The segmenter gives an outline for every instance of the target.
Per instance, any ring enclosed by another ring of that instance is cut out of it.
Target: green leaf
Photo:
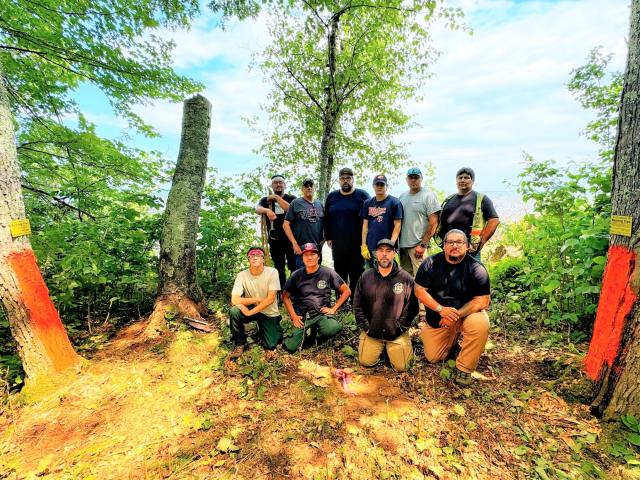
[[[630,443],[635,446],[640,447],[640,434],[636,433],[628,433],[626,437],[629,442]]]
[[[524,445],[520,445],[513,450],[513,453],[518,456],[521,456],[527,454],[530,450],[530,448],[528,446]]]

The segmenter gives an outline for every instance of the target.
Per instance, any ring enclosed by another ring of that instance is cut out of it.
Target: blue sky
[[[597,147],[579,134],[592,115],[582,110],[566,89],[570,71],[582,64],[592,48],[601,44],[604,52],[615,53],[612,69],[623,70],[626,57],[626,38],[629,27],[628,0],[568,0],[558,1],[456,0],[447,4],[462,8],[474,35],[449,31],[437,25],[433,33],[434,46],[443,53],[432,68],[434,75],[423,87],[423,100],[408,107],[418,125],[404,136],[412,162],[419,166],[431,161],[436,169],[436,188],[448,192],[454,190],[454,175],[458,167],[465,165],[476,169],[476,189],[486,191],[511,189],[504,182],[513,183],[520,169],[523,151],[541,159],[554,158],[561,163],[595,158]],[[175,40],[174,63],[177,70],[205,84],[205,96],[213,103],[213,121],[209,164],[225,175],[240,174],[264,163],[265,159],[251,153],[262,141],[242,120],[260,114],[260,104],[265,102],[270,88],[258,69],[249,69],[253,57],[269,42],[265,18],[229,24],[225,32],[215,27],[215,19],[206,11],[190,30],[171,33]],[[160,102],[135,109],[162,137],[151,140],[132,137],[136,146],[156,149],[173,161],[177,158],[181,118],[181,104]],[[127,135],[126,124],[114,116],[104,96],[89,86],[77,92],[81,107],[88,119],[96,123],[101,134],[112,137]],[[392,193],[404,190],[404,172],[396,172]],[[367,179],[358,179],[359,186],[370,188]]]

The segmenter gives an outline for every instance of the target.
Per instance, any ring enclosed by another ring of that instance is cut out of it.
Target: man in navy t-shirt
[[[373,267],[372,254],[376,249],[378,241],[385,238],[390,239],[397,249],[397,241],[400,234],[403,215],[403,208],[399,199],[387,193],[387,177],[384,175],[376,175],[373,180],[373,184],[375,196],[366,201],[362,207],[360,215],[363,221],[362,231],[361,254]]]
[[[362,233],[362,222],[360,218],[360,213],[363,203],[371,197],[366,191],[354,187],[354,180],[353,171],[349,168],[342,168],[339,172],[340,189],[331,192],[326,198],[324,210],[324,225],[325,239],[332,250],[334,265],[336,271],[344,281],[348,283],[353,293],[364,268],[364,262],[360,252]]]
[[[302,189],[303,196],[295,199],[291,202],[283,223],[283,230],[292,244],[297,268],[303,267],[301,245],[308,243],[314,243],[320,246],[323,240],[323,223],[324,211],[323,204],[318,200],[314,198],[314,183],[312,179],[308,178],[303,180]]]
[[[488,338],[489,320],[486,310],[490,301],[490,282],[486,268],[479,261],[468,255],[469,245],[468,237],[461,230],[453,229],[448,232],[444,239],[444,251],[429,257],[419,267],[415,280],[415,296],[425,305],[427,325],[422,326],[421,335],[427,360],[433,363],[441,361],[447,357],[462,335],[461,349],[456,361],[456,368],[454,372],[454,382],[464,386],[471,384],[471,373],[475,370]]]

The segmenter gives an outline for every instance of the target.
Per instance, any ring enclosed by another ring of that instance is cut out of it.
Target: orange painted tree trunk
[[[585,363],[587,374],[597,382],[592,406],[594,413],[603,415],[607,419],[617,419],[623,414],[631,414],[640,417],[640,269],[638,261],[640,250],[640,0],[633,0],[632,5],[628,55],[623,88],[613,171],[612,214],[631,218],[631,235],[611,235],[609,251],[592,339]]]
[[[16,342],[26,375],[31,378],[60,371],[79,362],[80,358],[74,351],[57,311],[52,302],[27,236],[13,237],[10,230],[10,221],[25,219],[25,209],[22,194],[12,118],[2,71],[0,65],[0,298],[9,321],[12,334]]]
[[[159,286],[153,312],[146,330],[146,335],[152,337],[165,328],[165,315],[168,309],[172,309],[175,313],[198,318],[205,309],[203,302],[204,296],[197,280],[196,259],[196,244],[200,207],[206,174],[211,116],[211,105],[207,99],[199,94],[184,102],[180,151],[170,191],[167,200],[160,243],[159,276]]]

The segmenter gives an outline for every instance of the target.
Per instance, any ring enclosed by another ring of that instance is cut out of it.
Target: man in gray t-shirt
[[[428,255],[428,246],[438,224],[440,207],[435,194],[422,187],[422,174],[420,168],[413,167],[408,170],[406,179],[410,191],[401,194],[399,198],[405,212],[400,235],[400,259],[402,268],[415,276],[421,263]]]

